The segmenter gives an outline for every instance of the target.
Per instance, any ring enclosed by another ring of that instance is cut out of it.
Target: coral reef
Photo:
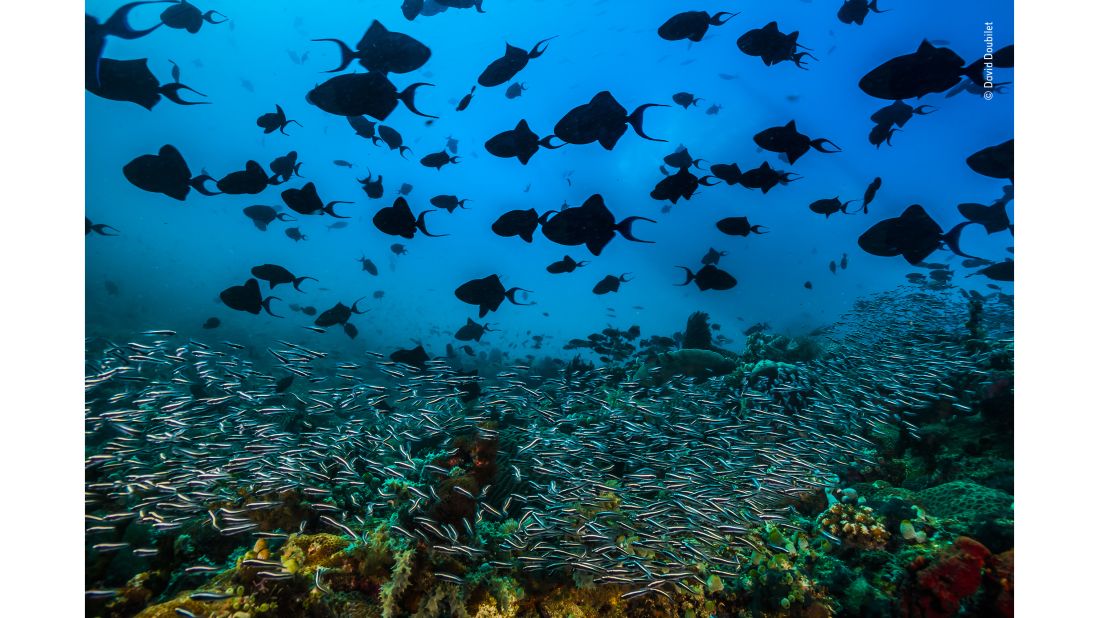
[[[947,618],[958,615],[964,604],[978,606],[981,600],[976,598],[986,581],[983,568],[992,556],[988,549],[975,540],[962,536],[933,559],[920,555],[910,566],[912,573],[899,590],[899,615],[903,618]],[[1005,614],[989,614],[982,611],[982,615],[996,616]],[[1006,609],[1008,604],[1002,604],[1001,608]]]

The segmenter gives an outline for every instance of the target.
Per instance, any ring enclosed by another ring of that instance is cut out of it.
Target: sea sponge
[[[991,556],[990,551],[978,542],[968,537],[959,537],[951,546],[947,548],[932,562],[919,558],[910,567],[915,571],[902,585],[899,598],[899,615],[903,618],[915,617],[924,618],[945,618],[957,615],[964,601],[978,592],[982,584],[984,565]]]
[[[712,334],[709,322],[709,315],[704,312],[695,312],[690,315],[685,330],[682,344],[684,348],[708,350],[712,348]]]

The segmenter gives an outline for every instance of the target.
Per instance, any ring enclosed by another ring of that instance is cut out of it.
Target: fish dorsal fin
[[[796,125],[796,121],[792,119],[792,120],[788,122],[785,126],[785,128],[795,131],[797,130]]]
[[[158,156],[165,157],[175,160],[182,161],[183,159],[179,151],[172,144],[166,144],[159,149]]]
[[[768,32],[778,32],[778,27],[776,21],[772,21],[765,25],[761,30]]]
[[[591,208],[596,209],[607,210],[601,194],[594,194],[584,201],[580,208],[585,209]]]
[[[917,50],[917,54],[929,54],[938,49],[926,39],[924,39],[919,46]]]
[[[262,166],[257,162],[253,160],[249,160],[246,164],[245,171],[251,174],[261,174],[266,175]]]
[[[594,95],[589,104],[606,103],[617,103],[613,96],[609,91],[604,90]]]
[[[319,196],[315,185],[312,181],[304,185],[300,190],[301,194],[305,196],[306,198],[311,199],[315,198],[315,199],[319,200]]]

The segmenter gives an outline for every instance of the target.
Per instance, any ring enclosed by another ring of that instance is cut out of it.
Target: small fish
[[[863,213],[868,215],[868,207],[875,197],[882,184],[882,180],[880,177],[876,177],[868,186],[864,193],[863,204]]]
[[[448,164],[456,164],[460,157],[453,155],[449,155],[445,149],[444,150],[424,156],[420,161],[421,165],[439,170],[444,166]]]
[[[377,276],[379,271],[374,263],[369,259],[365,258],[365,255],[357,259],[362,264],[362,270],[367,272],[372,275]]]
[[[554,274],[572,273],[576,269],[584,266],[588,264],[588,261],[582,261],[578,262],[569,256],[567,254],[563,259],[552,263],[546,267],[547,272]]]
[[[456,111],[461,112],[468,108],[471,102],[476,86],[473,86],[468,94],[464,95],[457,105]]]
[[[527,90],[525,83],[515,82],[505,90],[505,97],[508,99],[514,99],[520,97],[522,93]]]
[[[698,102],[704,100],[696,97],[694,95],[688,92],[680,92],[673,95],[672,99],[676,104],[681,106],[685,109],[697,105]]]
[[[296,227],[288,228],[284,231],[285,235],[290,238],[296,242],[301,241],[307,240],[307,236],[301,232],[300,228]]]
[[[752,233],[757,234],[766,234],[766,227],[759,225],[751,225],[746,217],[728,217],[718,221],[716,225],[719,230],[727,235],[746,236]]]
[[[626,277],[632,273],[625,273],[619,276],[608,275],[598,282],[593,288],[593,293],[597,295],[602,295],[613,292],[618,292],[622,283],[625,283],[634,280]]]
[[[686,275],[686,279],[684,283],[676,285],[685,286],[694,282],[701,291],[714,290],[722,291],[731,289],[737,285],[737,281],[730,273],[718,268],[712,264],[706,264],[696,273],[692,272],[688,267],[682,266],[677,266],[685,271]]]
[[[236,595],[230,593],[208,592],[196,592],[189,595],[189,600],[200,601],[216,601],[231,598]]]
[[[333,164],[337,166],[350,168],[354,167],[352,163],[348,161],[340,159],[335,159],[337,160],[333,160]]]
[[[202,328],[207,329],[214,329],[220,326],[221,322],[219,318],[215,317],[210,317],[203,323]]]
[[[701,261],[702,265],[716,265],[720,260],[720,258],[728,255],[728,251],[718,251],[711,247],[703,257]]]

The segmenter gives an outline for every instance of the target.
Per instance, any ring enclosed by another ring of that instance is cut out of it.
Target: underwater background
[[[86,218],[118,236],[90,233],[86,240],[87,616],[707,616],[711,615],[886,616],[1011,615],[1013,283],[976,272],[1013,257],[1013,230],[962,229],[963,256],[937,249],[920,264],[868,254],[857,242],[871,227],[919,204],[944,231],[966,221],[957,205],[1002,203],[1013,220],[1010,180],[974,173],[966,157],[1013,138],[1012,70],[997,67],[995,92],[933,93],[907,103],[933,106],[875,147],[870,116],[890,102],[860,91],[859,79],[891,58],[913,53],[925,38],[971,62],[986,52],[986,22],[994,23],[995,49],[1014,43],[1012,3],[882,3],[861,25],[840,23],[840,2],[581,2],[484,0],[482,11],[426,1],[424,13],[407,20],[399,0],[246,3],[208,1],[196,6],[217,12],[195,32],[163,26],[140,38],[107,37],[103,58],[144,59],[160,84],[169,84],[175,63],[190,106],[162,100],[151,109],[86,93]],[[355,61],[341,72],[337,39],[353,46],[374,20],[431,48],[424,66],[388,78],[400,90],[418,81],[416,116],[403,103],[378,123],[398,130],[409,153],[358,136],[346,120],[306,101],[306,94],[335,75],[366,71]],[[610,91],[628,112],[646,103],[644,140],[630,127],[611,151],[595,144],[540,148],[527,164],[489,154],[484,143],[525,119],[539,138],[600,91]],[[189,195],[182,201],[137,187],[121,170],[168,143],[180,151],[191,171],[215,178],[295,152],[300,175],[253,195]],[[633,215],[635,241],[614,237],[600,254],[553,242],[538,229],[530,242],[493,233],[493,223],[508,210],[577,208],[598,193],[617,221]],[[703,161],[692,172],[702,178],[712,164],[769,165],[801,177],[764,193],[720,182],[673,204],[650,196],[679,146]],[[507,42],[527,51],[546,38],[545,50],[508,82],[526,86],[516,99],[498,87],[477,86],[466,109],[455,108]],[[813,57],[767,65],[737,48],[738,37],[773,20]],[[226,307],[223,292],[243,284],[262,263],[316,279],[259,289],[275,316]],[[463,209],[435,209],[411,239],[385,234],[372,219],[403,194],[416,216],[439,194],[468,199]],[[811,150],[793,164],[753,143],[753,135],[791,121],[810,138],[828,138],[841,152]],[[685,10],[739,12],[695,43],[658,37],[660,24]],[[455,296],[460,285],[493,274],[522,293],[485,316]],[[725,291],[678,285],[712,247],[737,285]],[[279,195],[309,181],[344,219],[293,213]],[[338,303],[365,311],[348,319],[357,331],[317,327],[306,306],[322,312]],[[259,203],[294,217],[260,228],[241,211]],[[149,28],[172,2],[134,6],[128,23]],[[768,233],[730,236],[714,223],[741,215]],[[278,105],[297,123],[267,134],[256,122]],[[435,170],[420,161],[451,141],[458,160]],[[853,206],[825,218],[810,203],[835,196]],[[565,275],[545,271],[564,255],[589,263]],[[121,5],[91,0],[85,13],[104,21]],[[630,273],[616,293],[593,294],[600,279]],[[454,336],[470,320],[491,326],[477,341]],[[384,195],[370,199],[357,179],[383,176]],[[864,212],[863,191],[877,177],[882,186]],[[672,100],[683,91],[703,100],[685,108]]]

